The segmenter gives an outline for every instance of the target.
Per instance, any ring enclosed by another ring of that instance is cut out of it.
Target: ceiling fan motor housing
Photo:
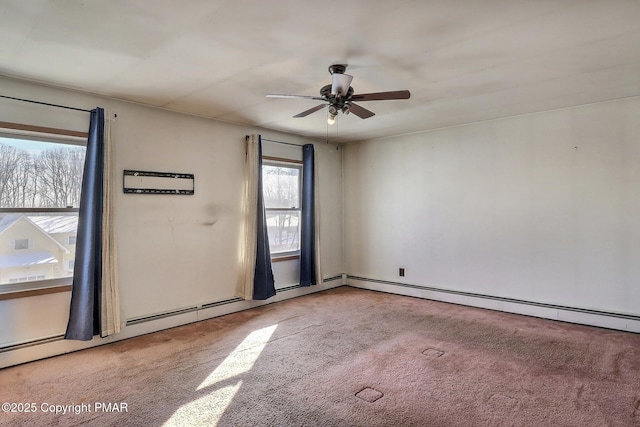
[[[333,64],[335,65],[330,65],[328,69],[331,75],[332,74],[342,74],[346,71],[347,65],[345,64]]]
[[[350,87],[345,95],[337,94],[334,95],[332,92],[332,84],[326,85],[321,88],[320,93],[321,97],[332,105],[336,106],[337,109],[341,109],[344,107],[345,103],[349,101],[354,92],[353,87]]]

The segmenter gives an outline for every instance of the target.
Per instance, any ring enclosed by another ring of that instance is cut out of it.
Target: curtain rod
[[[14,100],[31,103],[48,106],[60,108],[86,112],[90,113],[92,111],[90,110],[83,109],[55,104],[54,104],[31,100],[13,97],[2,95],[0,95],[0,98],[4,98]]]
[[[303,146],[302,145],[291,143],[286,142],[278,141],[262,138],[263,142],[264,141],[281,144],[286,145],[294,146],[299,147]]]
[[[291,143],[273,140],[268,139],[264,138],[261,137],[261,140],[264,141],[281,144],[285,145],[289,145],[298,147],[302,147],[302,145],[298,144]],[[245,138],[249,138],[248,134],[247,136],[246,134]]]

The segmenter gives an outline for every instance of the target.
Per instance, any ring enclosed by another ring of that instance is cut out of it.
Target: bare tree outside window
[[[45,149],[37,153],[21,149],[4,143],[0,143],[0,208],[52,208],[79,207],[85,152],[85,148],[76,146],[59,144],[59,147]]]
[[[20,158],[23,151],[11,146],[3,144],[0,144],[0,207],[9,207],[11,201],[14,197],[14,193],[16,185],[15,176],[20,165],[24,163],[24,159]]]

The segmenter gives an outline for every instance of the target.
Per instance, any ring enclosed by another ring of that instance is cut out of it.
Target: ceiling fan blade
[[[366,119],[375,115],[376,114],[371,111],[366,109],[354,103],[350,103],[349,111],[362,119]]]
[[[393,91],[373,93],[359,94],[355,94],[350,98],[355,101],[364,101],[383,100],[410,99],[410,91],[406,90],[402,90],[400,91]]]
[[[292,117],[297,118],[305,117],[325,107],[327,105],[325,104],[319,104],[319,105],[304,111]]]
[[[314,96],[297,95],[279,94],[267,94],[266,97],[269,98],[293,99],[308,99],[319,100],[323,100],[325,99],[320,97]]]
[[[332,95],[337,95],[339,92],[341,96],[345,96],[348,92],[353,76],[344,74],[340,74],[334,73],[332,76],[332,87],[331,91]]]

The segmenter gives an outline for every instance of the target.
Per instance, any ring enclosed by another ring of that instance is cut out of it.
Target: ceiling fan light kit
[[[329,106],[328,113],[328,117],[327,121],[329,125],[333,125],[335,123],[336,117],[338,113],[337,109],[333,106]]]
[[[328,117],[327,122],[331,125],[335,123],[336,116],[341,112],[346,115],[351,112],[355,115],[362,119],[366,119],[375,115],[375,113],[356,104],[352,101],[366,101],[389,100],[410,99],[410,92],[406,90],[359,94],[354,94],[354,89],[350,86],[354,76],[344,74],[348,65],[342,64],[335,64],[328,67],[329,72],[332,76],[332,83],[321,88],[319,97],[313,96],[278,94],[269,94],[265,96],[272,98],[295,99],[309,99],[323,101],[323,103],[302,112],[292,117],[297,118],[305,117],[328,106]]]

